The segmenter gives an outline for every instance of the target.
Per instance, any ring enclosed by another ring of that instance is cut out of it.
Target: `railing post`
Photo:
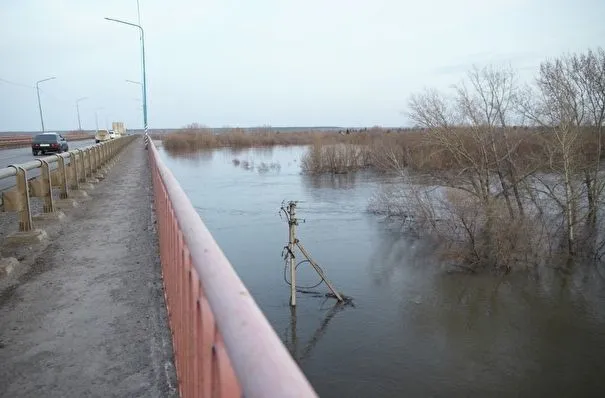
[[[96,172],[98,168],[97,159],[97,146],[93,146],[91,149],[91,155],[90,153],[91,159],[91,176]]]
[[[81,169],[80,182],[85,183],[86,181],[87,170],[86,163],[85,149],[81,149],[79,152],[79,157]]]
[[[83,151],[84,160],[85,174],[84,172],[85,177],[85,181],[86,180],[92,176],[92,167],[90,153],[90,148],[85,148]]]
[[[101,167],[104,167],[105,163],[105,147],[104,145],[100,145],[99,150],[100,163]]]
[[[99,170],[102,166],[102,146],[98,146],[96,149],[97,159],[97,170]]]
[[[102,146],[97,146],[96,149],[96,159],[97,173],[101,173],[102,171]]]
[[[93,162],[94,158],[93,153],[93,148],[87,148],[86,153],[88,169],[88,171],[87,173],[89,178],[93,178],[93,172],[94,174],[93,166]]]
[[[39,159],[41,166],[42,188],[42,192],[40,192],[44,198],[43,213],[51,213],[55,211],[54,207],[54,203],[52,193],[52,183],[51,179],[50,168],[48,162],[42,159]]]
[[[16,187],[17,191],[21,198],[23,202],[22,206],[19,210],[19,231],[25,232],[33,230],[33,224],[30,205],[29,189],[28,184],[27,177],[27,173],[25,169],[19,166],[8,166],[16,168]]]
[[[70,163],[71,173],[70,173],[72,178],[71,181],[71,189],[75,190],[79,190],[79,184],[80,180],[79,178],[78,159],[77,152],[73,151],[75,152],[70,152]]]
[[[101,168],[102,164],[101,157],[102,146],[98,146],[95,148],[96,158],[96,165],[97,173]]]
[[[98,147],[97,145],[97,172],[99,173],[102,171],[103,167],[103,145],[99,145]]]
[[[58,166],[58,177],[60,189],[60,199],[66,199],[68,196],[68,189],[67,172],[65,164],[65,158],[59,154],[56,155]],[[71,152],[70,155],[71,157]]]
[[[80,173],[79,174],[79,182],[83,182],[82,183],[86,182],[86,172],[84,154],[83,150],[78,150],[77,156],[79,169]]]

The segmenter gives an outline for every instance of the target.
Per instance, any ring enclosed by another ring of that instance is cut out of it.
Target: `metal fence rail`
[[[152,172],[155,204],[160,244],[160,253],[170,325],[172,333],[180,396],[185,397],[280,397],[317,397],[315,392],[286,349],[194,209],[188,198],[173,175],[160,158],[155,145],[149,141],[149,159]]]
[[[34,229],[30,199],[35,196],[44,200],[43,213],[55,213],[55,200],[53,196],[53,189],[59,189],[59,199],[68,199],[71,191],[80,189],[80,184],[84,183],[95,176],[121,149],[133,140],[136,136],[126,136],[109,141],[62,153],[37,159],[21,164],[13,165],[0,169],[0,180],[15,178],[16,184],[9,189],[1,192],[0,210],[6,212],[19,212],[19,231],[30,231]],[[40,176],[32,179],[28,178],[28,171],[40,169]]]

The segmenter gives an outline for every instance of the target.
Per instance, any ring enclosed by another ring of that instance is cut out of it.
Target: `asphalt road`
[[[0,150],[0,168],[4,168],[10,165],[22,164],[37,158],[33,156],[30,147],[22,147],[19,148]],[[72,141],[68,142],[70,150],[80,148],[94,144],[94,139],[86,140]],[[6,179],[0,180],[0,192],[10,188],[15,185],[15,178],[10,178]],[[28,171],[28,178],[38,177],[40,173],[39,169]]]

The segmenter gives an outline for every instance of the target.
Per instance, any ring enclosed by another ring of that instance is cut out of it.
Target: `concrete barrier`
[[[39,242],[47,236],[44,230],[37,227],[38,222],[58,221],[64,218],[63,209],[75,206],[77,200],[82,200],[88,197],[86,190],[94,190],[94,184],[103,179],[108,169],[112,165],[117,154],[127,145],[134,140],[137,136],[125,136],[113,140],[42,158],[35,159],[23,164],[11,165],[0,170],[0,180],[14,178],[15,185],[1,193],[0,212],[18,212],[19,227],[17,232],[7,237],[5,243],[12,244]],[[31,198],[39,198],[44,201],[42,214],[33,214],[31,202]],[[28,172],[35,169],[40,169],[40,176],[33,178],[28,178]],[[56,199],[55,191],[59,191]]]

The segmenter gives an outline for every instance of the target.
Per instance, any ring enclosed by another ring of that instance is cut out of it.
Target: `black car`
[[[32,140],[32,152],[34,156],[53,152],[57,153],[61,153],[69,150],[68,144],[66,140],[62,135],[55,133],[45,133],[34,136]]]

